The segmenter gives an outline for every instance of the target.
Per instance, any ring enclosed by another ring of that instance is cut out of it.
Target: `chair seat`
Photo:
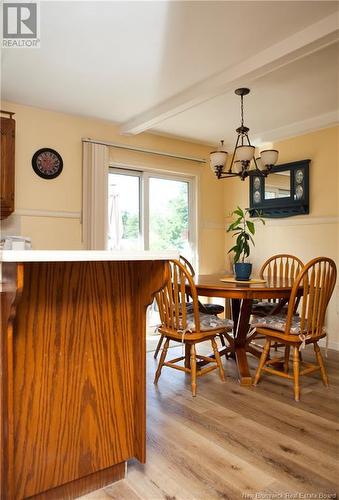
[[[231,331],[233,327],[233,321],[229,319],[222,319],[215,315],[202,313],[199,313],[200,325],[200,330],[203,331],[223,328],[229,331]],[[193,312],[188,314],[187,315],[187,329],[191,330],[192,332],[196,329],[194,320],[194,316]]]
[[[199,302],[199,312],[211,315],[216,315],[220,314],[224,312],[224,308],[222,305],[216,304],[203,304]],[[193,312],[193,303],[189,303],[186,307],[187,307],[187,312],[189,313]]]
[[[254,316],[251,322],[251,326],[257,329],[266,328],[270,330],[275,330],[279,332],[285,333],[286,329],[286,322],[287,318],[285,314],[279,314],[277,315],[269,315],[262,317],[258,317]],[[299,315],[294,315],[290,326],[289,335],[299,335],[307,333],[307,329],[305,327],[302,331],[301,327],[301,323]],[[321,335],[326,334],[324,328]],[[304,322],[307,324],[307,321]]]
[[[312,343],[321,339],[322,338],[326,337],[326,331],[319,335],[309,336],[305,335],[305,340],[302,340],[299,335],[293,334],[288,335],[280,331],[267,328],[260,328],[260,326],[257,330],[258,334],[263,336],[270,337],[278,342],[280,341],[283,343],[307,344]]]
[[[211,315],[216,315],[220,314],[224,312],[224,307],[221,305],[217,304],[213,304],[207,303],[209,304],[199,304],[199,309],[201,311],[199,312],[205,313]],[[200,307],[200,306],[204,306],[202,307]]]
[[[262,301],[263,302],[258,302],[253,304],[252,307],[252,314],[255,315],[270,315],[273,311],[279,304],[270,302]],[[286,305],[282,307],[281,312],[285,314],[287,313],[288,306]]]
[[[180,339],[183,333],[185,332],[186,337],[190,337],[195,338],[195,333],[199,336],[202,334],[208,334],[215,335],[222,331],[226,331],[231,332],[233,328],[233,321],[229,319],[222,319],[214,315],[199,313],[200,321],[200,333],[197,333],[195,328],[194,315],[193,313],[188,313],[186,320],[187,324],[185,329],[175,331],[167,329],[161,326],[159,328],[159,332],[166,335]]]

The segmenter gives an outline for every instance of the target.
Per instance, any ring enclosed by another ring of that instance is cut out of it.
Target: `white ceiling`
[[[233,91],[236,83],[249,86],[252,92],[245,101],[247,122],[257,139],[270,140],[276,135],[286,135],[291,127],[301,131],[317,124],[325,125],[335,121],[338,104],[338,29],[333,22],[339,6],[338,2],[317,1],[209,2],[194,1],[118,2],[43,2],[41,6],[41,47],[37,49],[4,49],[2,60],[2,98],[31,105],[110,120],[121,124],[125,131],[134,133],[145,130],[216,143],[220,137],[231,143],[239,120],[239,102]]]
[[[293,126],[301,122],[301,126],[308,126],[306,122],[310,119],[312,129],[314,119],[334,112],[339,109],[338,93],[339,44],[334,44],[294,62],[250,83],[251,93],[244,97],[245,124],[251,128],[250,136],[258,143],[274,140],[279,137],[280,132],[284,137],[286,126],[288,135]],[[158,130],[165,133],[179,135],[205,141],[214,142],[219,139],[225,139],[226,147],[233,147],[235,139],[235,130],[240,124],[240,98],[231,91],[207,101],[159,124]]]

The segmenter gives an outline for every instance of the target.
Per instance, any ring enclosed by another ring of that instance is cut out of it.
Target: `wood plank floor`
[[[301,403],[294,402],[291,382],[266,374],[257,388],[240,387],[237,382],[233,360],[223,361],[227,378],[223,384],[215,371],[198,379],[198,395],[194,400],[191,396],[189,376],[164,367],[157,389],[153,384],[153,376],[156,365],[152,353],[148,353],[148,398],[147,402],[148,424],[147,465],[141,465],[135,461],[129,462],[127,478],[111,486],[84,496],[82,500],[116,499],[121,500],[199,500],[251,498],[335,498],[339,488],[339,425],[338,421],[339,407],[339,352],[329,350],[326,361],[331,385],[329,389],[324,388],[318,373],[301,379]],[[309,347],[304,354],[305,360],[312,358],[313,350]],[[172,357],[181,354],[181,346],[170,351]],[[249,356],[253,374],[258,360]],[[202,346],[201,352],[206,353],[210,347]]]

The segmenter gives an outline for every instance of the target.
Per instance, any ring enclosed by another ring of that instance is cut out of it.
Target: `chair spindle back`
[[[312,260],[304,266],[296,278],[293,286],[289,302],[285,334],[289,334],[295,309],[295,304],[299,302],[300,328],[301,333],[312,337],[322,335],[326,310],[335,286],[337,274],[336,265],[332,259],[324,257],[320,257]]]
[[[260,272],[260,276],[262,279],[266,276],[269,280],[275,277],[279,277],[288,278],[294,281],[304,264],[298,257],[292,255],[286,254],[277,254],[268,259],[262,266]]]
[[[191,275],[193,278],[195,275],[195,271],[191,263],[182,255],[180,255],[179,258],[179,262],[184,265],[184,266],[188,271]]]
[[[169,278],[164,288],[155,295],[158,305],[162,327],[172,330],[179,331],[185,331],[187,328],[187,307],[189,303],[191,309],[193,303],[193,311],[195,327],[195,332],[200,332],[199,307],[197,291],[191,274],[183,264],[177,260],[171,260],[168,264]],[[190,296],[192,301],[188,302],[188,296]]]
[[[268,259],[262,266],[259,273],[261,279],[267,278],[269,281],[277,277],[291,279],[293,282],[299,273],[303,266],[303,262],[297,257],[292,255],[286,254],[276,254]],[[268,302],[273,303],[278,303],[280,299],[269,299]]]

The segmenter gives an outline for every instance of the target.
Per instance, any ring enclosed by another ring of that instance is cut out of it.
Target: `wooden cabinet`
[[[0,220],[4,219],[10,215],[14,210],[15,171],[15,121],[12,117],[13,113],[8,113],[10,118],[1,116],[0,120],[1,120],[0,128],[1,134],[1,153],[0,186]]]
[[[125,462],[134,457],[145,463],[146,441],[146,354],[145,350],[146,310],[154,295],[166,282],[168,269],[164,260],[124,261],[85,261],[78,251],[80,261],[62,261],[46,262],[31,262],[34,252],[24,251],[26,262],[6,262],[7,255],[3,255],[3,278],[6,285],[0,295],[2,330],[0,342],[0,459],[0,496],[1,500],[44,499],[72,499],[120,479],[125,476]],[[110,259],[110,252],[97,252],[105,255]]]

